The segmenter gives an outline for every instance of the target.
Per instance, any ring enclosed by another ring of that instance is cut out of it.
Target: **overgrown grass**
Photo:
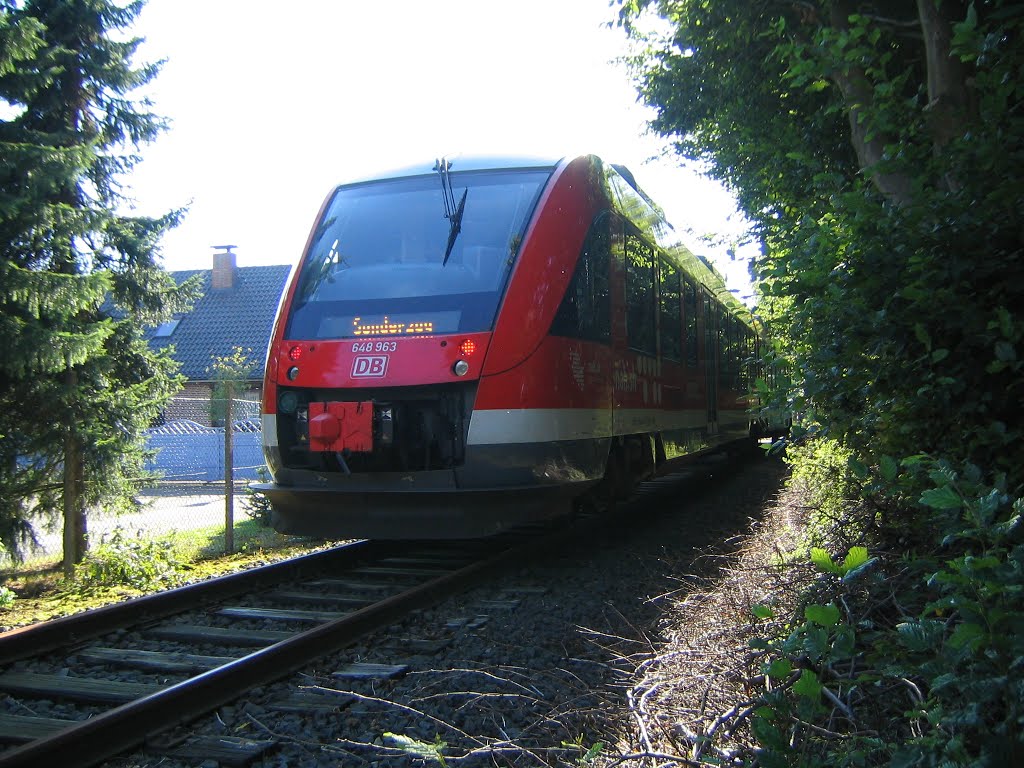
[[[117,529],[92,548],[72,579],[64,579],[59,559],[38,560],[26,566],[0,572],[0,631],[43,621],[183,584],[207,579],[305,553],[325,546],[322,541],[282,535],[250,519],[236,522],[234,528],[235,554],[224,554],[224,526],[173,532],[158,537]]]
[[[812,548],[830,546],[841,549],[860,543],[864,534],[865,516],[851,514],[851,509],[859,506],[865,483],[857,477],[851,467],[853,452],[832,439],[818,438],[786,446],[786,460],[791,469],[791,486],[801,491],[807,502],[806,526],[803,531],[801,545],[790,557],[806,559]]]

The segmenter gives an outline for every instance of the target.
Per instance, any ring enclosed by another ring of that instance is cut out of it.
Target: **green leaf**
[[[913,329],[916,337],[930,352],[932,345],[930,334],[927,331],[922,323],[915,323]]]
[[[802,648],[807,657],[814,661],[822,659],[829,653],[830,647],[829,635],[826,629],[816,626],[807,627],[803,637]]]
[[[397,748],[412,756],[435,761],[443,768],[446,764],[443,755],[443,749],[448,745],[439,739],[432,743],[424,742],[404,735],[386,732],[382,735],[388,740],[394,743]]]
[[[936,509],[958,509],[962,507],[963,502],[960,496],[949,485],[944,487],[932,489],[923,492],[919,500],[921,504]]]
[[[793,684],[793,691],[799,695],[815,701],[819,699],[821,694],[822,686],[815,672],[809,669],[803,669],[800,678]]]
[[[884,455],[879,458],[879,466],[881,474],[884,480],[891,483],[897,478],[898,472],[898,464],[892,456]]]
[[[822,627],[830,627],[834,626],[838,623],[841,616],[839,609],[831,605],[810,605],[805,608],[805,616],[807,620]]]
[[[945,628],[943,622],[925,619],[916,621],[901,623],[896,627],[899,638],[903,645],[910,651],[933,651],[941,641]]]
[[[751,730],[756,740],[763,746],[770,750],[781,751],[785,750],[787,746],[785,739],[779,729],[765,718],[757,715],[751,722]]]
[[[770,606],[759,604],[751,606],[751,612],[757,619],[768,619],[773,618],[774,614]]]
[[[949,641],[951,646],[958,649],[968,647],[973,651],[977,651],[985,642],[987,635],[986,630],[981,625],[971,622],[965,622],[957,626],[954,630]]]
[[[867,548],[860,546],[851,547],[842,565],[842,570],[844,575],[866,563],[868,560],[868,552]]]
[[[848,657],[854,654],[856,638],[853,628],[849,624],[844,624],[837,627],[832,647],[832,655],[834,659]]]
[[[862,462],[851,457],[848,462],[848,465],[852,473],[859,479],[866,479],[870,476],[869,468]]]
[[[817,548],[811,548],[810,558],[812,562],[820,571],[828,573],[839,574],[840,572],[839,568],[825,549]]]
[[[1002,494],[997,490],[992,490],[991,492],[980,498],[976,501],[969,504],[969,508],[975,520],[981,525],[990,525],[993,521],[1001,505],[1003,498]]]
[[[877,558],[869,558],[868,560],[856,567],[850,569],[842,577],[844,582],[849,583],[857,580],[860,576],[871,568],[877,560]]]
[[[1005,307],[998,307],[996,310],[998,320],[996,325],[999,329],[1005,338],[1010,339],[1014,338],[1014,325],[1012,316]]]
[[[782,658],[774,661],[768,666],[765,672],[768,676],[774,679],[786,679],[791,673],[793,668],[790,659]]]

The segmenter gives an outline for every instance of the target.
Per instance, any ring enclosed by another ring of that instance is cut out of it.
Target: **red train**
[[[330,537],[455,538],[481,536],[569,509],[572,500],[590,490],[615,496],[686,455],[757,434],[748,412],[748,359],[756,359],[758,340],[750,314],[726,289],[718,273],[675,241],[667,222],[625,169],[586,155],[575,159],[493,158],[448,161],[340,186],[326,199],[281,303],[268,354],[263,405],[264,450],[273,481],[258,487],[272,502],[277,530]]]

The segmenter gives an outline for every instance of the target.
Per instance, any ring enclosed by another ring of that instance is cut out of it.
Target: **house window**
[[[173,334],[181,319],[172,319],[157,326],[153,333],[153,338],[169,337]]]

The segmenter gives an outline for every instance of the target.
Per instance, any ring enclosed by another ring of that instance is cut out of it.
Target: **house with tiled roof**
[[[186,419],[203,424],[210,424],[210,400],[213,389],[212,367],[215,359],[230,356],[240,347],[254,364],[242,399],[257,403],[261,394],[266,352],[278,304],[290,272],[288,265],[238,267],[232,245],[214,254],[212,270],[174,271],[170,273],[178,284],[198,275],[201,282],[201,294],[190,310],[151,330],[148,341],[152,349],[173,346],[172,356],[181,363],[181,373],[187,377],[185,388],[163,415],[166,421]]]

